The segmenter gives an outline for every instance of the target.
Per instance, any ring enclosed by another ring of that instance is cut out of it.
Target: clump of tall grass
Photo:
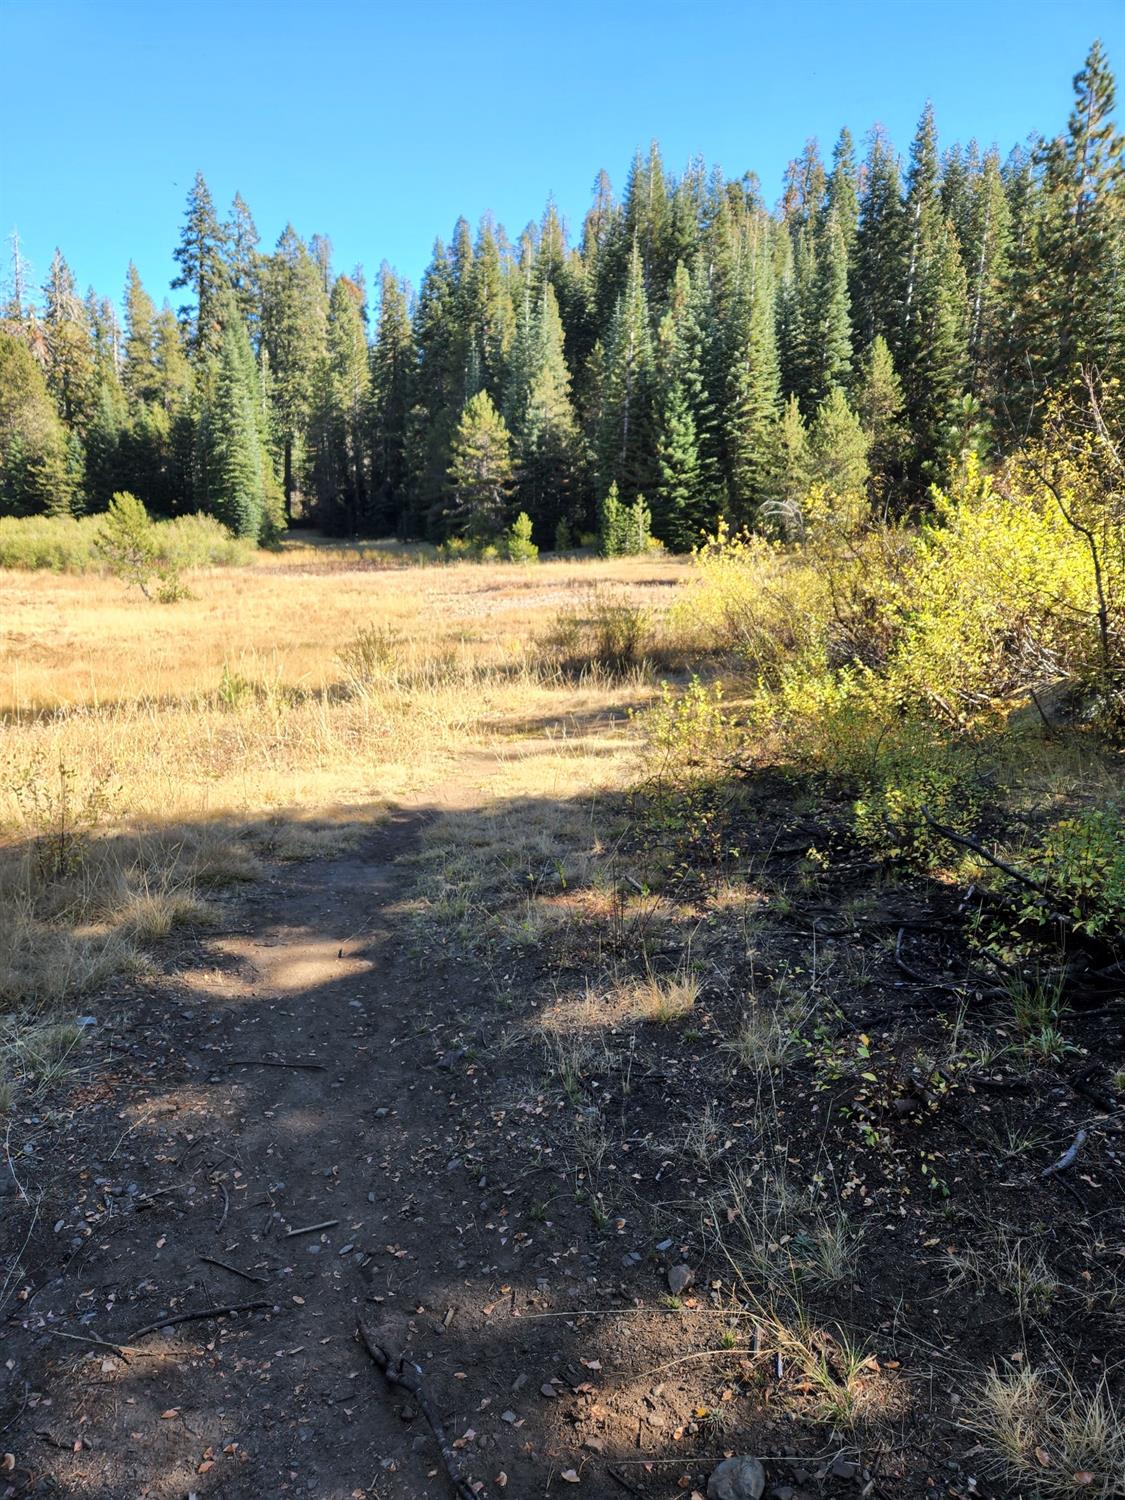
[[[0,568],[77,573],[104,571],[106,565],[97,545],[104,518],[98,514],[79,517],[52,516],[0,517]],[[153,540],[157,562],[173,571],[196,567],[245,566],[254,559],[255,544],[233,536],[217,519],[203,514],[191,514],[153,523]]]

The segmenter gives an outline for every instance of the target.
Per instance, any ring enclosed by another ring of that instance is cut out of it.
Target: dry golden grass
[[[1021,1493],[1054,1500],[1083,1495],[1104,1498],[1125,1493],[1125,1419],[1105,1376],[1091,1391],[1083,1391],[1071,1375],[1033,1367],[989,1372],[968,1411],[968,1426],[979,1435],[999,1471],[1006,1473],[1019,1485]]]
[[[446,909],[468,911],[482,895],[483,877],[548,883],[551,869],[582,873],[582,825],[590,795],[611,779],[630,741],[604,731],[606,711],[647,697],[643,673],[631,685],[594,670],[576,681],[552,670],[535,646],[561,612],[605,585],[658,616],[687,569],[669,558],[420,567],[410,549],[291,544],[243,569],[198,569],[187,578],[193,597],[172,606],[153,605],[104,577],[0,572],[0,1005],[51,1022],[71,1014],[78,996],[143,958],[143,945],[209,920],[208,890],[256,874],[258,857],[299,858],[337,850],[388,801],[424,793],[475,746],[508,757],[484,794],[467,776],[461,821],[445,828],[458,852],[438,851],[430,872]]]
[[[417,661],[452,651],[459,665],[506,667],[521,662],[531,638],[562,608],[601,584],[615,585],[639,601],[663,605],[689,570],[685,561],[665,558],[547,562],[526,566],[466,563],[412,568],[347,564],[320,547],[263,553],[252,568],[199,570],[186,576],[194,597],[172,606],[153,606],[112,578],[0,571],[4,609],[0,627],[0,710],[25,715],[66,705],[90,706],[199,698],[219,691],[224,666],[256,682],[315,692],[342,680],[336,653],[362,628],[377,623],[402,635],[404,661]]]

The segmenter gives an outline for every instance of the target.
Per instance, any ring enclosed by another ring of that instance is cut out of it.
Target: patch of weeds
[[[711,1221],[718,1230],[722,1247],[741,1286],[752,1291],[764,1286],[776,1297],[792,1297],[805,1287],[819,1290],[839,1286],[854,1279],[862,1237],[840,1204],[821,1203],[819,1190],[793,1187],[783,1171],[765,1171],[757,1184],[730,1171],[723,1193],[709,1205]]]
[[[992,1370],[968,1402],[964,1420],[988,1451],[995,1471],[1010,1476],[1024,1493],[1046,1500],[1066,1500],[1083,1495],[1103,1500],[1121,1494],[1125,1481],[1125,1413],[1111,1390],[1106,1376],[1090,1391],[1084,1391],[1070,1374],[1023,1366],[1009,1371]]]
[[[780,1070],[799,1048],[802,1026],[809,1012],[798,1007],[768,1008],[753,1000],[743,1014],[736,1031],[724,1045],[743,1067],[756,1075]]]
[[[700,989],[699,979],[684,969],[676,975],[664,978],[649,977],[628,987],[626,999],[627,1011],[636,1019],[663,1025],[671,1025],[682,1021],[692,1014]]]
[[[401,632],[387,625],[373,624],[362,629],[338,651],[337,656],[349,688],[357,695],[363,696],[375,685],[385,681],[392,673],[402,654],[403,642]]]
[[[1011,1298],[1021,1320],[1047,1313],[1059,1293],[1059,1281],[1048,1261],[1037,1247],[1027,1244],[1023,1237],[999,1228],[965,1250],[951,1250],[942,1258],[953,1289],[968,1284],[981,1296],[989,1288]]]

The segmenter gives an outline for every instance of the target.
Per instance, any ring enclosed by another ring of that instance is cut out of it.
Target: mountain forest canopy
[[[330,533],[439,540],[496,536],[525,513],[541,546],[595,530],[609,491],[624,508],[644,497],[654,535],[671,549],[687,550],[715,523],[800,535],[809,488],[841,505],[859,493],[885,517],[912,513],[955,461],[1001,457],[1038,429],[1045,394],[1082,366],[1111,374],[1125,366],[1125,138],[1114,122],[1114,75],[1096,41],[1074,81],[1074,106],[1062,130],[1002,155],[975,142],[941,147],[932,108],[924,109],[905,161],[878,126],[861,149],[844,128],[826,161],[815,139],[789,164],[779,205],[770,210],[752,173],[731,180],[695,161],[677,179],[666,171],[657,144],[634,157],[620,198],[602,172],[576,242],[552,203],[513,240],[490,218],[456,221],[449,244],[439,239],[416,293],[384,264],[372,310],[363,269],[336,272],[329,238],[285,228],[273,251],[263,251],[250,209],[238,194],[225,218],[197,173],[175,251],[174,303],[157,304],[130,263],[122,308],[92,290],[83,298],[60,250],[36,299],[17,246],[0,331],[0,515],[101,512],[117,492],[132,492],[157,516],[209,512],[241,537],[270,540],[294,520],[311,520]]]

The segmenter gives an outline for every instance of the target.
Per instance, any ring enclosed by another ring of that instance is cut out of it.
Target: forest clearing
[[[5,1397],[13,1493],[443,1496],[450,1493],[702,1494],[724,1454],[761,1454],[775,1494],[998,1494],[1115,1494],[1125,1448],[1112,1354],[1121,1332],[1121,1122],[1125,1059],[1111,938],[1093,917],[1121,899],[1109,867],[1060,864],[1050,830],[1097,827],[1120,793],[1118,752],[1065,698],[999,698],[969,724],[888,707],[897,693],[846,702],[818,656],[823,641],[872,618],[863,597],[938,565],[996,581],[971,619],[940,616],[969,671],[1012,670],[1006,609],[1038,653],[1059,620],[1050,601],[1036,619],[978,547],[992,517],[979,487],[943,534],[871,533],[845,560],[722,535],[691,561],[663,556],[429,565],[403,548],[309,543],[184,576],[189,597],[167,608],[101,574],[4,574],[5,844],[0,938],[9,1015],[3,1044]],[[1047,932],[1004,867],[1073,880],[1090,940]],[[996,543],[1082,581],[1076,535],[1031,501],[1023,521],[1045,529]],[[356,1325],[422,1370],[424,1398],[389,1388],[355,1339]],[[932,638],[926,660],[946,694],[960,690]],[[427,1410],[453,1445],[443,1461]]]
[[[549,30],[533,8],[437,6],[423,39],[396,6],[199,3],[192,18],[119,0],[9,0],[0,10],[0,51],[38,60],[51,21],[49,109],[37,67],[10,69],[11,117],[36,123],[0,140],[8,262],[0,283],[0,1500],[536,1500],[1112,1500],[1125,1486],[1125,152],[1109,52],[1122,38],[1120,3],[827,3],[787,13],[711,0],[693,18],[664,0],[575,1]],[[622,188],[572,172],[639,139]],[[173,58],[192,92],[188,113],[157,59]],[[727,165],[697,155],[706,127]],[[1029,100],[1053,133],[1027,135]]]

